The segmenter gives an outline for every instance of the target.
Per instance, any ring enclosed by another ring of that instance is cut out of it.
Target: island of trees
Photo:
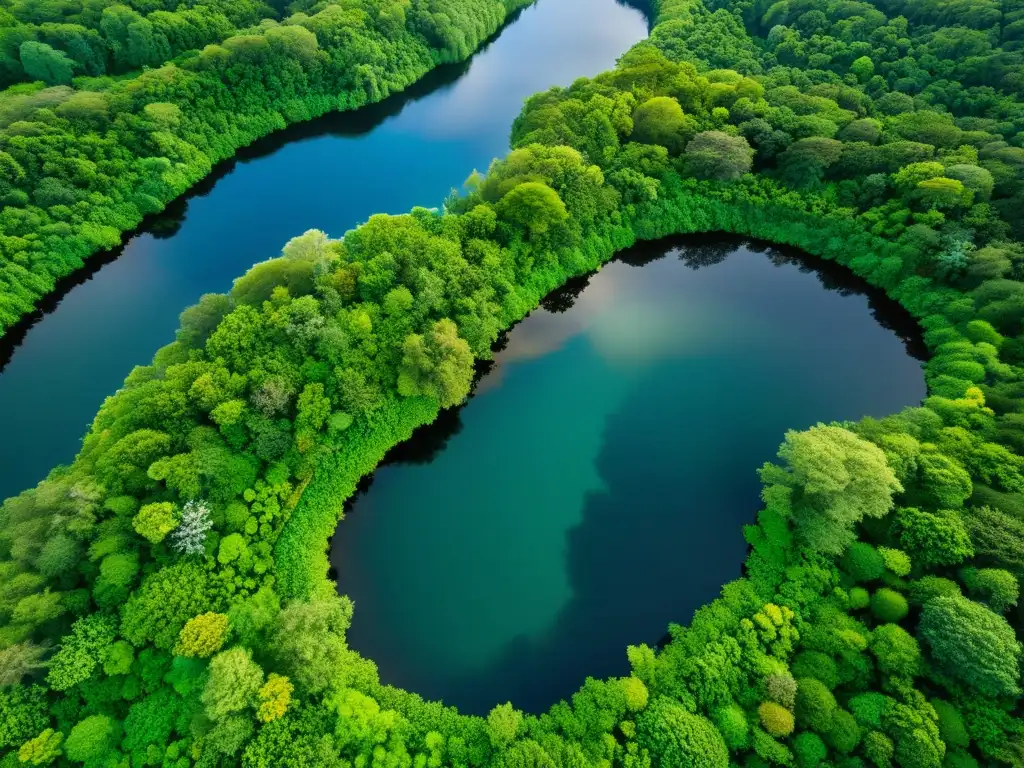
[[[650,38],[625,54],[614,71],[530,98],[513,129],[513,151],[436,210],[375,217],[337,241],[309,231],[237,280],[229,295],[209,295],[183,313],[177,336],[103,404],[76,460],[0,508],[0,765],[168,766],[539,766],[650,768],[969,768],[1024,765],[1020,580],[1024,573],[1024,247],[1020,243],[1024,156],[1023,5],[993,0],[780,0],[662,0]],[[776,461],[761,468],[763,509],[744,533],[751,547],[744,574],[659,647],[630,647],[628,677],[581,681],[580,691],[540,715],[526,715],[507,702],[478,718],[380,683],[375,666],[345,645],[354,606],[328,582],[325,546],[345,499],[388,449],[468,395],[475,360],[487,357],[497,336],[570,276],[591,270],[638,239],[717,229],[794,245],[844,266],[888,292],[920,320],[930,352],[925,403],[887,417],[787,433]],[[350,5],[328,3],[318,13],[344,12]],[[117,146],[121,133],[93,131]]]

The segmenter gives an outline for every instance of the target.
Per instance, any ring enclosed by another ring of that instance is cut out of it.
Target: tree
[[[65,743],[65,756],[74,762],[93,763],[108,755],[116,745],[120,732],[120,727],[115,719],[103,715],[91,715],[78,722],[72,729]]]
[[[888,588],[881,588],[875,592],[871,599],[871,611],[880,621],[892,623],[900,622],[908,613],[909,609],[907,601],[900,593]]]
[[[285,714],[291,702],[291,697],[294,687],[287,677],[272,673],[268,677],[266,682],[258,693],[259,704],[257,710],[257,717],[264,723],[272,722]]]
[[[72,80],[75,62],[62,51],[57,50],[44,43],[33,41],[24,41],[20,47],[20,55],[21,61],[27,75],[33,79],[43,80],[48,86],[69,84]]]
[[[422,395],[434,398],[441,407],[450,407],[462,401],[469,392],[473,374],[473,358],[467,342],[458,336],[458,329],[454,322],[446,318],[436,322],[428,335],[413,334],[407,337],[403,346],[403,358],[399,369],[398,390],[404,397]]]
[[[508,702],[504,704],[495,706],[487,716],[487,732],[492,744],[497,748],[505,747],[514,741],[522,725],[523,717],[521,712],[513,708],[512,703]]]
[[[189,657],[205,658],[220,650],[226,640],[229,629],[228,615],[211,612],[207,612],[189,620],[181,630],[174,652],[178,655]]]
[[[1013,630],[1002,616],[997,615],[984,606],[961,596],[936,597],[924,606],[918,631],[928,645],[932,656],[944,673],[965,683],[986,696],[1015,696],[1019,694],[1019,659],[1022,649]]]
[[[251,652],[247,649],[236,647],[216,654],[210,664],[209,678],[202,692],[201,699],[207,714],[214,721],[222,719],[233,713],[239,712],[256,703],[258,693],[263,683],[263,670],[251,659]]]
[[[836,709],[836,701],[834,696],[822,682],[813,678],[802,678],[797,681],[798,685],[796,701],[796,715],[797,723],[803,727],[811,729],[821,733],[827,733],[832,725],[833,715]]]
[[[917,641],[901,627],[895,624],[884,624],[873,631],[869,647],[877,660],[880,670],[886,674],[908,677],[914,677],[918,672],[920,661],[920,652]]]
[[[177,527],[171,532],[172,548],[186,556],[202,554],[205,550],[205,544],[208,531],[213,527],[209,507],[202,501],[193,500],[186,503],[181,512]]]
[[[529,181],[517,185],[500,200],[497,207],[497,213],[506,220],[522,228],[532,235],[543,235],[551,228],[568,220],[568,212],[564,203],[556,191],[545,183]]]
[[[314,693],[325,690],[336,676],[343,673],[348,655],[343,636],[352,618],[352,603],[346,598],[339,597],[309,602],[292,602],[280,613],[271,642],[271,647],[282,668],[303,688]]]
[[[892,506],[892,494],[902,489],[880,448],[839,427],[819,425],[803,432],[789,431],[778,455],[789,465],[787,470],[768,464],[760,471],[766,484],[780,482],[792,489],[792,519],[798,538],[811,550],[839,556],[855,539],[853,527],[865,517],[876,518],[884,516]]]
[[[693,117],[686,115],[676,99],[666,96],[657,96],[646,101],[637,108],[633,115],[633,128],[631,140],[645,144],[652,144],[666,147],[671,155],[677,155],[682,153],[687,143],[697,132],[698,123]]]
[[[659,768],[726,768],[729,763],[729,753],[722,735],[709,720],[699,715],[692,714],[679,704],[663,696],[657,696],[637,718],[637,738],[639,743],[649,751],[653,765]]]
[[[0,650],[0,689],[20,684],[23,678],[45,668],[48,664],[43,660],[47,654],[47,648],[27,641],[14,644]]]
[[[960,513],[949,510],[939,510],[934,513],[913,508],[900,508],[897,513],[897,521],[901,544],[904,549],[915,553],[915,559],[921,564],[927,567],[946,565],[956,565],[974,554],[969,534]]]
[[[158,544],[177,526],[178,522],[175,512],[174,505],[169,502],[161,502],[144,505],[133,519],[132,524],[135,531],[141,536],[153,544]]]
[[[758,711],[761,724],[765,731],[771,735],[778,738],[787,736],[792,733],[794,726],[794,719],[792,714],[789,710],[774,702],[766,701],[759,706]]]
[[[64,691],[89,679],[102,660],[103,655],[116,636],[116,625],[111,617],[101,614],[92,614],[76,621],[72,626],[71,634],[65,637],[58,652],[52,659],[47,681],[55,690]]]
[[[706,131],[697,134],[687,143],[685,151],[685,161],[687,170],[698,178],[722,181],[732,180],[738,178],[751,170],[754,152],[745,138],[741,136],[733,136],[717,131]]]
[[[42,766],[49,765],[62,754],[63,733],[47,728],[34,738],[24,743],[19,749],[18,758],[20,762],[35,766]]]
[[[1016,578],[1006,570],[990,568],[977,569],[973,568],[967,568],[962,571],[961,578],[971,595],[988,605],[996,613],[1004,613],[1017,604],[1019,596],[1019,584]]]

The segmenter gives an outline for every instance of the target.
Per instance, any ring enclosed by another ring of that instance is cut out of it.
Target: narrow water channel
[[[436,206],[476,168],[484,171],[492,158],[506,153],[509,127],[530,94],[611,68],[618,56],[647,34],[647,21],[639,11],[615,0],[541,0],[521,14],[467,64],[439,69],[407,93],[352,115],[332,115],[274,136],[245,151],[183,203],[179,203],[128,242],[122,252],[60,298],[36,324],[16,330],[0,353],[0,446],[0,500],[35,484],[56,464],[70,462],[103,398],[116,390],[134,365],[148,362],[159,347],[173,340],[179,313],[206,292],[223,292],[254,263],[276,255],[288,238],[315,227],[337,237],[375,212],[403,213],[415,205]]]
[[[757,467],[773,458],[786,429],[870,415],[882,416],[919,402],[925,393],[920,358],[924,352],[913,320],[895,304],[836,266],[802,259],[798,254],[720,237],[650,244],[633,250],[589,278],[572,282],[511,331],[468,403],[397,448],[349,508],[332,541],[331,561],[340,592],[353,598],[356,608],[348,642],[379,665],[382,680],[479,715],[505,700],[537,713],[575,691],[588,675],[600,678],[628,673],[626,645],[658,642],[670,621],[688,623],[694,610],[716,596],[722,584],[739,576],[746,548],[741,529],[759,509]]]

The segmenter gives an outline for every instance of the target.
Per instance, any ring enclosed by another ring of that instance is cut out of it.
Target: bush
[[[854,587],[849,591],[848,598],[848,602],[850,610],[862,610],[870,605],[870,594],[867,589],[860,587]]]
[[[879,768],[890,768],[894,754],[894,746],[891,740],[885,735],[878,731],[871,731],[864,737],[863,744],[864,755],[875,765]]]
[[[938,715],[938,726],[941,739],[950,747],[958,747],[967,748],[970,742],[970,738],[963,720],[958,709],[949,702],[933,698],[930,703]]]
[[[897,624],[884,624],[873,631],[870,648],[875,657],[882,673],[904,677],[913,677],[918,673],[920,662],[920,650],[914,637]]]

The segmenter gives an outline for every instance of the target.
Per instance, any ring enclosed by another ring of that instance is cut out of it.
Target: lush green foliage
[[[711,10],[692,0],[664,0],[651,39],[626,54],[614,71],[533,97],[513,128],[514,150],[439,211],[375,217],[337,242],[310,231],[238,280],[229,296],[209,296],[183,314],[178,336],[104,404],[74,464],[4,505],[0,514],[0,745],[8,759],[68,760],[89,765],[706,766],[965,768],[1024,762],[1024,726],[1020,717],[1020,617],[1013,613],[1024,568],[1024,409],[1022,247],[1018,244],[1022,116],[1013,69],[1019,10],[987,2],[779,4]],[[577,694],[536,717],[504,704],[479,719],[379,684],[375,667],[344,643],[353,608],[326,579],[324,548],[346,498],[389,448],[469,393],[473,360],[487,357],[496,336],[570,276],[592,269],[638,239],[715,229],[791,244],[844,265],[890,293],[921,321],[930,350],[927,401],[893,416],[788,433],[776,463],[762,467],[764,509],[744,533],[751,547],[745,577],[729,584],[662,648],[629,647],[630,677],[585,683]],[[949,40],[974,41],[973,53],[935,55]],[[993,78],[1002,91],[973,82],[970,66]]]
[[[0,86],[31,79],[0,92],[0,335],[94,251],[112,248],[148,214],[158,212],[239,148],[285,125],[337,110],[354,109],[407,87],[439,63],[465,59],[525,0],[297,0],[291,3],[245,0],[13,0],[0,9]]]

